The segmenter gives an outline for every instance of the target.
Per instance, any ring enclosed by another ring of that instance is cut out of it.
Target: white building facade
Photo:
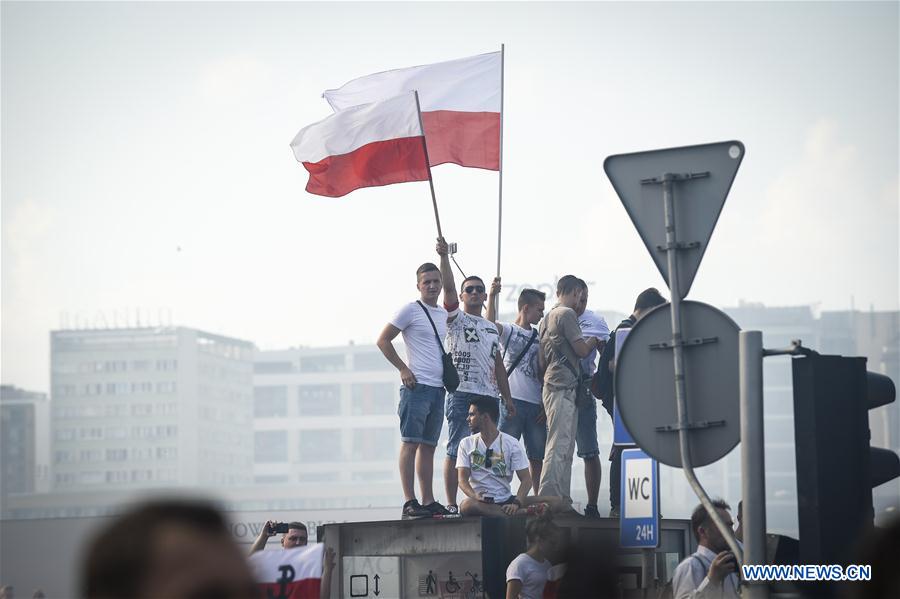
[[[52,448],[53,489],[57,491],[92,491],[98,489],[146,487],[244,485],[252,482],[253,433],[252,406],[252,343],[183,327],[144,328],[52,331],[51,336]]]

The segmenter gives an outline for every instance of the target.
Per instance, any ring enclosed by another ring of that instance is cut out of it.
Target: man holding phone
[[[673,580],[673,595],[675,599],[739,599],[739,582],[737,574],[737,562],[725,539],[702,504],[694,509],[691,518],[691,526],[698,543],[698,550],[679,564],[674,573]],[[729,505],[719,498],[711,502],[726,525],[733,526]]]
[[[264,549],[269,538],[278,534],[283,534],[281,544],[283,549],[291,549],[299,547],[306,546],[308,542],[308,530],[304,523],[298,522],[283,523],[268,520],[262,528],[259,535],[251,547],[250,554],[260,551]]]

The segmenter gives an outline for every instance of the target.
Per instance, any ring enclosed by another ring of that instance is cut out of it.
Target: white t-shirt
[[[585,310],[583,314],[578,317],[578,323],[585,338],[596,337],[604,341],[609,339],[610,334],[610,330],[604,318],[590,310]],[[596,349],[581,361],[582,372],[586,375],[593,375],[596,369],[596,361],[598,353]]]
[[[450,316],[456,315],[455,319],[448,324],[446,345],[453,358],[460,380],[458,391],[494,397],[499,397],[495,369],[495,358],[499,348],[499,334],[495,324],[482,317],[470,315],[460,310],[455,310]]]
[[[541,599],[548,577],[548,573],[552,566],[551,562],[545,559],[543,562],[539,562],[526,553],[522,553],[515,558],[507,568],[506,577],[507,582],[511,580],[519,580],[523,584],[518,597],[522,599]]]
[[[527,351],[509,377],[509,383],[511,395],[515,399],[532,403],[542,403],[542,381],[540,374],[538,355],[540,344],[539,338],[536,334],[534,339]],[[508,369],[528,344],[533,331],[524,329],[513,323],[501,323],[502,332],[500,341],[504,359],[504,366]]]
[[[502,503],[512,495],[510,485],[515,471],[525,469],[529,466],[524,449],[518,440],[500,431],[498,436],[491,445],[491,469],[485,468],[485,459],[487,448],[479,432],[464,438],[460,441],[457,457],[457,468],[471,468],[470,484],[477,493],[494,498],[495,503]]]
[[[417,302],[412,302],[403,306],[391,320],[390,324],[401,330],[407,353],[407,364],[419,383],[435,387],[443,387],[442,351],[438,344],[438,338],[442,340],[446,334],[448,312],[442,307],[422,303],[428,310],[437,329],[437,339],[433,329],[425,313]]]

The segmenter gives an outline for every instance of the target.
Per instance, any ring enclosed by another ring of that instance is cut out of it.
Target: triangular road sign
[[[743,144],[737,140],[716,143],[609,156],[604,163],[604,169],[670,290],[683,299],[688,293],[724,203],[745,153]],[[667,257],[667,243],[664,197],[663,191],[667,174],[672,184],[675,232],[678,250],[676,256],[679,282],[670,281]]]

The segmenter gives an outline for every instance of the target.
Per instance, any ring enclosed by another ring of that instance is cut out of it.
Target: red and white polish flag
[[[430,177],[425,157],[424,142],[414,93],[410,92],[384,100],[342,110],[300,131],[290,144],[296,158],[310,174],[306,190],[311,193],[331,197],[339,197],[359,188],[414,181],[426,181]]]
[[[336,111],[379,100],[409,91],[418,90],[430,165],[434,166],[445,163],[499,171],[501,94],[501,51],[460,59],[427,65],[391,70],[354,79],[337,89],[324,91],[323,96]]]
[[[249,563],[261,597],[278,597],[284,599],[319,599],[324,547],[323,543],[292,549],[255,552],[249,558]]]

